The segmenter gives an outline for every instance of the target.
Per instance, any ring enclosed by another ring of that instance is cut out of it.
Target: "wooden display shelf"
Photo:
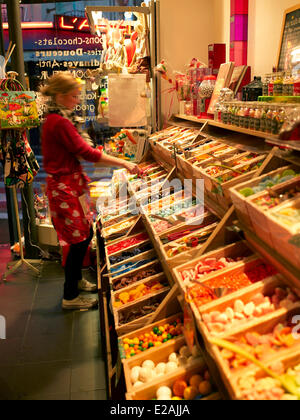
[[[179,114],[177,114],[173,117],[183,120],[194,122],[201,124],[208,123],[208,126],[213,126],[215,127],[224,129],[228,131],[231,131],[252,136],[270,140],[278,140],[278,137],[265,132],[252,130],[239,127],[232,125],[227,124],[209,119],[200,119],[196,117],[183,115]]]

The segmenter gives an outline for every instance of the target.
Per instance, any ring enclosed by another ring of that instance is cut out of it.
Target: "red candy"
[[[114,254],[120,251],[130,247],[138,244],[148,239],[149,238],[147,233],[143,233],[138,235],[133,238],[122,241],[113,245],[107,247],[108,256],[109,255]]]

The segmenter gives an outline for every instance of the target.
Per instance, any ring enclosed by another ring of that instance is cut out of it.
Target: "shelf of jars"
[[[225,124],[219,121],[212,120],[208,119],[200,119],[196,117],[179,114],[178,114],[174,116],[176,118],[201,124],[207,123],[209,127],[210,126],[220,128],[239,133],[264,139],[268,137],[268,139],[273,140],[278,140],[278,137],[270,134],[263,131],[240,127],[230,124]]]

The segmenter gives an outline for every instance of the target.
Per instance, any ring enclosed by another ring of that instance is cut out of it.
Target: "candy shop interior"
[[[138,164],[140,175],[132,175],[125,169],[108,170],[95,163],[90,192],[94,213],[94,240],[86,255],[87,265],[94,265],[99,298],[99,341],[105,365],[107,399],[135,401],[274,400],[300,400],[300,31],[300,5],[291,0],[213,0],[209,4],[203,0],[189,0],[190,6],[179,0],[153,0],[145,3],[120,1],[114,6],[95,1],[84,5],[84,17],[55,11],[54,22],[70,35],[53,38],[57,44],[54,50],[46,37],[35,54],[35,65],[39,68],[28,82],[27,89],[4,69],[0,107],[2,153],[5,159],[4,141],[11,145],[22,134],[20,143],[26,152],[26,174],[4,172],[6,188],[12,187],[12,198],[16,201],[21,182],[28,190],[29,174],[33,182],[39,168],[25,131],[15,129],[38,127],[44,104],[39,94],[32,98],[33,81],[45,82],[48,76],[40,69],[45,67],[49,75],[65,66],[81,81],[83,104],[79,110],[84,123],[94,121],[102,134],[94,137],[95,146],[105,153]],[[56,249],[65,260],[67,250],[59,251],[46,196],[43,190],[33,203],[36,220],[35,230],[24,215],[24,225],[29,224],[24,240],[44,251],[40,258]],[[20,266],[28,265],[34,271],[33,262],[24,258],[23,246],[19,246]],[[85,47],[80,48],[78,22],[85,33]],[[67,55],[60,39],[73,46]],[[10,44],[5,60],[7,64],[14,47]],[[9,282],[9,269],[4,275],[4,283]]]

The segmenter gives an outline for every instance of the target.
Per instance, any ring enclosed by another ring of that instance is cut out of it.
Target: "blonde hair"
[[[40,88],[40,92],[45,96],[50,96],[54,98],[57,94],[67,94],[76,89],[76,88],[80,88],[80,84],[76,78],[74,78],[72,74],[68,72],[59,72],[48,79],[46,85]]]

